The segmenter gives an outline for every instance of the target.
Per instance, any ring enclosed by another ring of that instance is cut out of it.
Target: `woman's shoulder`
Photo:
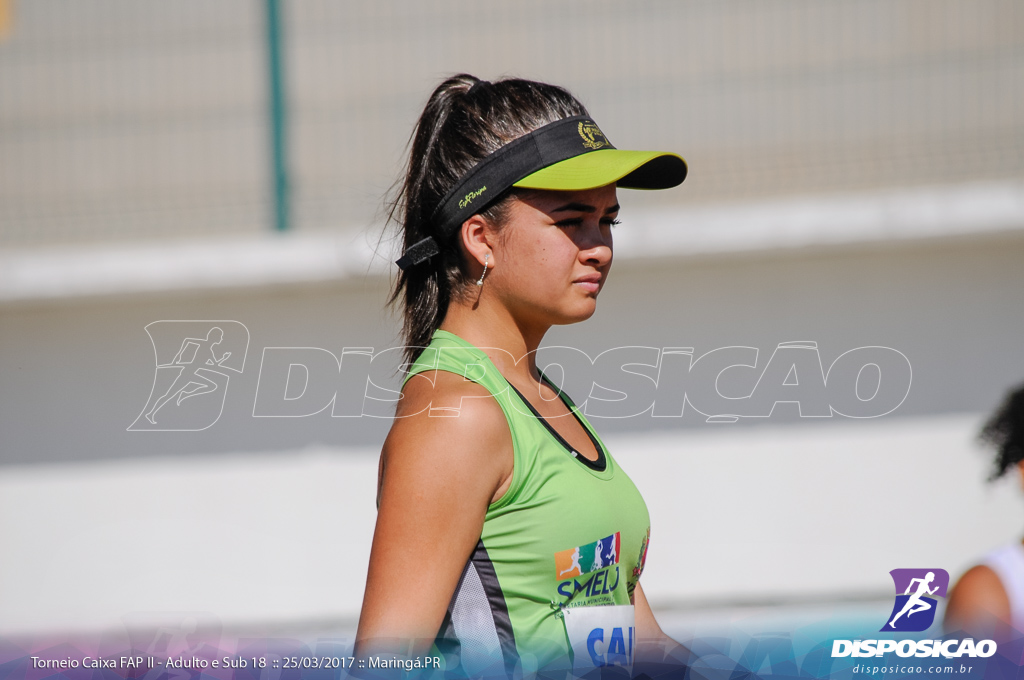
[[[992,625],[992,618],[1005,623],[1009,623],[1011,616],[1010,602],[1005,589],[997,573],[990,567],[984,564],[977,564],[963,574],[951,591],[945,615],[945,629],[950,630],[969,630],[982,626]]]
[[[403,389],[393,425],[384,446],[385,464],[446,471],[450,475],[456,468],[461,476],[502,481],[511,473],[513,457],[511,436],[503,410],[486,388],[459,375],[442,370],[419,372],[408,379]]]
[[[396,410],[396,425],[401,419],[412,418],[450,419],[460,427],[472,428],[477,425],[489,427],[507,424],[502,409],[489,389],[480,383],[468,379],[463,375],[442,369],[430,369],[417,372],[409,376],[403,386],[399,403]]]

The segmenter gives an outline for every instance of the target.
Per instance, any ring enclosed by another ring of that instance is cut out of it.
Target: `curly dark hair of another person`
[[[989,480],[993,481],[1006,473],[1008,469],[1024,460],[1024,384],[1007,395],[1003,403],[983,428],[979,436],[982,441],[995,447],[997,451],[995,470]]]
[[[451,301],[469,293],[472,278],[461,250],[458,230],[445,239],[431,218],[443,197],[458,180],[482,159],[511,141],[549,123],[576,115],[589,115],[579,101],[563,88],[548,84],[515,78],[486,82],[466,73],[445,79],[431,94],[411,136],[408,163],[402,181],[395,186],[387,205],[387,223],[396,225],[402,236],[403,250],[429,236],[437,241],[440,252],[426,261],[408,267],[398,275],[388,302],[392,306],[401,300],[406,362],[414,361],[443,321]],[[500,197],[481,213],[498,231],[507,220],[510,201],[514,200],[515,189]]]

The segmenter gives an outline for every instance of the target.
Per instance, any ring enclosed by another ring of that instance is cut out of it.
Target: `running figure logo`
[[[944,569],[895,569],[890,572],[896,589],[896,596],[893,610],[881,631],[922,632],[932,625],[936,612],[937,601],[934,596],[945,598],[949,582],[949,575]]]
[[[585,575],[619,563],[620,533],[616,533],[588,544],[561,551],[554,554],[556,569],[556,578],[560,580]]]
[[[142,412],[127,430],[136,431],[199,431],[212,426],[221,416],[231,373],[242,373],[250,337],[247,328],[237,321],[166,321],[153,322],[145,327],[154,348],[156,370],[150,395]]]
[[[565,574],[578,575],[583,574],[579,563],[580,555],[580,551],[579,547],[576,547],[569,556],[570,562],[569,566],[559,571],[558,578],[562,578]]]

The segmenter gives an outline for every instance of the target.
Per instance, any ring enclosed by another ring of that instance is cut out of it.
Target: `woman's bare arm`
[[[634,610],[637,644],[635,663],[638,669],[646,665],[667,663],[676,665],[688,663],[690,658],[690,650],[667,635],[661,628],[652,611],[640,584],[638,583],[634,592]]]
[[[487,506],[503,494],[511,479],[513,455],[510,433],[502,409],[486,389],[454,374],[441,371],[416,375],[407,382],[399,411],[383,448],[379,484],[377,518],[362,609],[357,633],[356,654],[375,652],[418,654],[426,652],[438,631],[461,573],[480,537]]]

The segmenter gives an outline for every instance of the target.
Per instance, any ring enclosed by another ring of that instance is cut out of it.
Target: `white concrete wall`
[[[201,611],[230,628],[332,627],[352,631],[358,615],[375,515],[376,451],[313,447],[271,454],[234,454],[198,459],[128,460],[0,469],[0,636],[41,631],[119,629],[126,619]],[[986,460],[971,441],[980,421],[976,416],[946,416],[848,423],[836,428],[805,424],[700,432],[607,436],[606,443],[643,493],[652,516],[652,542],[642,583],[654,608],[673,612],[754,602],[826,603],[840,600],[891,596],[890,569],[911,566],[945,567],[955,577],[988,549],[1019,537],[1022,499],[1016,480],[985,488]]]

